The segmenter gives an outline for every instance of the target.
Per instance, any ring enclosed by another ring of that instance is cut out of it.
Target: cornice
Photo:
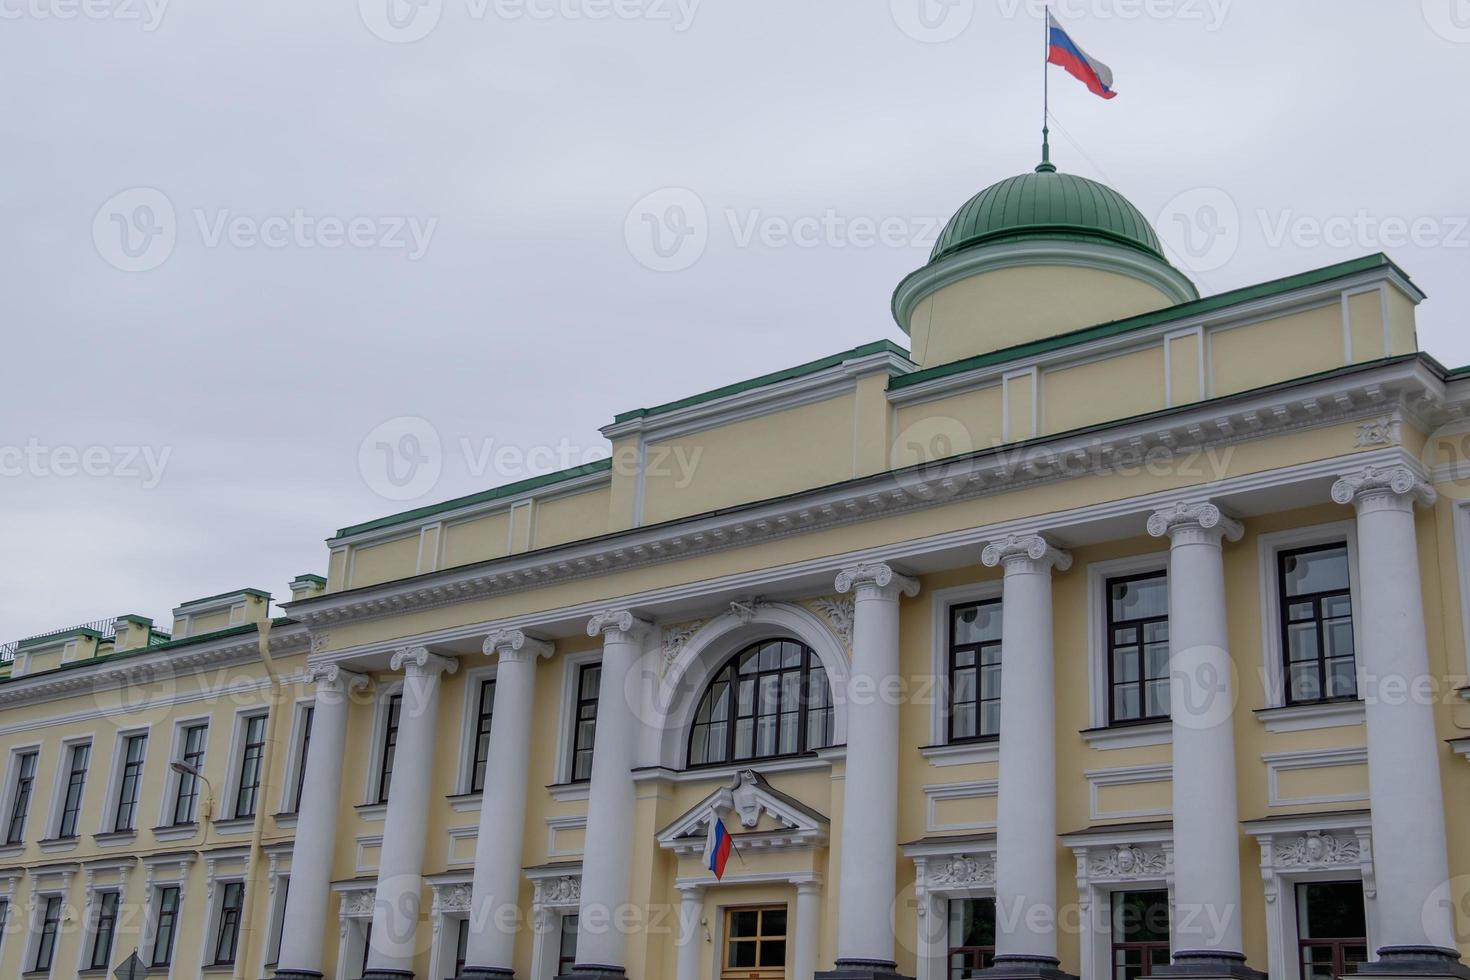
[[[1427,365],[1414,357],[1230,397],[1088,429],[1006,446],[708,514],[358,589],[289,602],[288,614],[314,629],[399,615],[687,558],[1043,485],[1082,476],[1113,472],[1150,454],[1182,456],[1213,448],[1399,412],[1431,417],[1444,409],[1444,385]]]

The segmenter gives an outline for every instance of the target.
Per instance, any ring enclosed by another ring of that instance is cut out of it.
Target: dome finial
[[[1044,126],[1043,133],[1042,161],[1036,168],[1036,172],[1041,173],[1054,173],[1058,170],[1050,160],[1049,133],[1049,127]]]

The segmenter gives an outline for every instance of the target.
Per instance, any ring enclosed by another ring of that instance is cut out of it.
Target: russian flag
[[[705,863],[707,868],[713,872],[718,880],[722,879],[733,845],[732,839],[721,818],[716,816],[707,836],[705,851]]]
[[[1117,93],[1112,89],[1113,72],[1107,65],[1091,57],[1073,40],[1048,11],[1049,40],[1048,59],[1050,64],[1061,66],[1070,74],[1085,84],[1094,93],[1105,99],[1113,99]]]

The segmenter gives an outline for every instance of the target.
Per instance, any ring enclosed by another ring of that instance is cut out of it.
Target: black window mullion
[[[480,685],[470,792],[483,792],[488,757],[489,743],[496,681],[492,679],[485,679]]]
[[[402,694],[395,694],[390,697],[387,705],[378,778],[378,804],[386,804],[390,795],[392,775],[395,762],[402,703]]]
[[[6,837],[7,844],[17,844],[23,842],[25,825],[28,815],[29,805],[33,790],[37,758],[37,752],[29,752],[18,757],[17,762],[18,767],[15,794]]]
[[[740,651],[715,670],[699,701],[689,733],[687,749],[690,766],[718,765],[764,758],[792,757],[826,746],[826,736],[819,732],[815,741],[811,729],[814,720],[823,721],[832,709],[830,692],[820,661],[809,647],[789,638],[762,641]],[[770,752],[763,749],[760,742],[761,720],[769,721],[773,734]],[[742,720],[750,724],[749,752],[743,751],[739,734]],[[794,740],[783,750],[782,735],[786,721],[794,723]],[[740,693],[743,684],[750,684],[752,693],[748,709],[742,709]],[[774,686],[775,696],[772,704],[764,706],[761,693],[768,683]],[[774,649],[776,656],[775,666],[761,667],[762,652]],[[714,718],[720,695],[728,707],[723,722]],[[795,664],[786,664],[785,655],[793,646],[801,655]],[[721,724],[725,729],[715,743],[713,732]],[[703,750],[696,749],[696,737],[704,735]],[[822,703],[814,709],[813,702],[819,699]],[[813,694],[820,684],[821,696]],[[831,727],[823,722],[823,733]],[[741,664],[750,668],[742,673]]]
[[[1356,676],[1350,692],[1338,694],[1332,691],[1331,668],[1334,661],[1342,658],[1330,657],[1328,650],[1328,621],[1341,618],[1327,616],[1327,604],[1334,599],[1347,599],[1349,629],[1352,630],[1351,611],[1352,607],[1351,584],[1347,587],[1292,595],[1288,593],[1287,566],[1292,560],[1329,552],[1341,552],[1347,561],[1346,545],[1337,543],[1279,552],[1277,558],[1277,597],[1281,628],[1281,658],[1286,705],[1308,704],[1334,700],[1348,700],[1357,697]],[[1292,627],[1309,623],[1314,633],[1312,672],[1318,685],[1314,696],[1298,691],[1293,676],[1293,666],[1303,662],[1291,660]],[[1310,605],[1311,614],[1310,620],[1292,620],[1291,607],[1297,605]],[[1356,672],[1355,649],[1351,659]],[[1354,630],[1354,648],[1357,642]]]

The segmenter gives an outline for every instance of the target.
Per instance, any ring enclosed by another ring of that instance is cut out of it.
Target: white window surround
[[[192,853],[185,853],[142,858],[145,871],[145,890],[143,916],[143,927],[138,946],[138,954],[151,971],[158,969],[151,966],[160,913],[159,896],[163,888],[178,887],[178,902],[180,911],[176,917],[174,944],[166,977],[172,978],[178,958],[179,924],[182,920],[184,904],[188,891],[188,875],[195,858]]]
[[[204,931],[201,937],[199,969],[201,974],[213,966],[219,935],[219,928],[226,884],[237,883],[246,886],[242,892],[242,910],[251,899],[244,872],[245,854],[237,855],[233,850],[226,855],[215,857],[206,857],[206,922]],[[235,959],[239,961],[241,957],[246,955],[244,944],[246,937],[242,934],[237,934]],[[221,873],[219,867],[222,863],[239,864],[240,870]]]
[[[372,729],[372,740],[368,757],[368,767],[365,773],[358,814],[365,819],[383,820],[386,816],[386,803],[379,803],[380,780],[388,718],[388,707],[392,698],[403,694],[403,680],[380,683],[374,695],[374,715]],[[400,726],[402,718],[400,709]]]
[[[69,778],[72,751],[75,746],[87,745],[89,749],[86,777],[83,784],[77,830],[80,835],[87,810],[86,802],[88,791],[93,788],[92,770],[95,759],[95,733],[91,732],[63,740],[54,771],[56,775],[42,843],[42,850],[68,849],[76,845],[75,838],[61,842],[58,838]]]
[[[134,736],[142,736],[151,742],[151,725],[119,730],[115,738],[113,756],[108,772],[108,782],[104,799],[105,803],[99,824],[98,834],[117,834],[116,817],[121,794],[123,770],[126,764],[126,747],[129,739]],[[139,823],[137,811],[141,809],[144,799],[142,779],[140,778],[133,830],[128,833],[135,833]],[[146,776],[148,745],[145,741],[144,772]]]
[[[1108,608],[1107,583],[1110,579],[1167,570],[1169,565],[1169,551],[1166,549],[1139,555],[1087,564],[1088,623],[1088,680],[1090,695],[1090,728],[1079,733],[1093,749],[1104,750],[1170,744],[1172,740],[1172,727],[1167,719],[1151,723],[1110,725],[1107,625]]]
[[[1278,597],[1278,556],[1280,552],[1345,542],[1348,552],[1355,646],[1362,633],[1356,526],[1355,521],[1340,521],[1263,534],[1257,538],[1263,661],[1260,667],[1268,710],[1286,707],[1285,694],[1284,655],[1281,638],[1282,620]],[[1320,721],[1321,724],[1298,727],[1336,727],[1360,723],[1328,706],[1322,708],[1312,705],[1318,711],[1301,713],[1295,720]],[[1359,690],[1361,694],[1361,658],[1358,658]]]
[[[459,923],[469,918],[472,884],[472,872],[454,872],[426,877],[431,893],[430,921],[432,925],[432,941],[430,953],[430,977],[453,977],[457,975],[456,960]]]
[[[154,829],[154,838],[167,841],[192,836],[196,831],[196,825],[202,822],[203,812],[208,791],[201,782],[193,823],[173,828],[173,817],[183,776],[170,768],[166,775],[165,791],[162,795],[157,823]],[[178,720],[174,724],[168,760],[169,765],[182,759],[185,746],[185,733],[189,728],[201,725],[205,726],[203,770],[208,771],[211,725],[211,716],[199,715]],[[213,803],[215,809],[214,816],[219,815],[218,803],[216,799]]]
[[[268,888],[267,927],[262,943],[261,962],[269,967],[278,963],[285,918],[287,900],[289,892],[291,849],[288,844],[284,849],[279,847],[269,853],[267,878]]]
[[[580,862],[568,862],[525,869],[524,875],[534,886],[532,908],[533,946],[531,976],[532,980],[551,980],[556,975],[562,920],[564,916],[577,914],[579,905],[582,868]]]
[[[948,980],[948,904],[951,899],[995,897],[996,838],[992,835],[930,838],[903,846],[903,854],[914,861],[917,933],[914,947],[917,959],[916,980]]]
[[[1466,677],[1459,693],[1466,699],[1470,701],[1470,500],[1457,500],[1452,507],[1452,516],[1460,597],[1461,628],[1464,647]]]
[[[1369,951],[1376,949],[1376,893],[1369,812],[1365,810],[1274,817],[1243,823],[1245,832],[1255,837],[1260,849],[1260,869],[1265,886],[1269,976],[1286,978],[1298,976],[1298,928],[1295,886],[1306,882],[1356,880],[1363,884]]]
[[[84,896],[82,923],[76,970],[79,975],[89,970],[97,935],[103,895],[114,892],[118,897],[117,915],[113,928],[113,940],[110,961],[118,957],[125,939],[124,929],[128,925],[127,912],[123,904],[126,891],[126,874],[117,882],[99,884],[95,882],[96,870],[89,867],[87,871],[88,879]],[[125,869],[130,871],[132,866],[130,861]]]
[[[480,690],[483,683],[496,679],[498,664],[493,663],[467,671],[465,678],[464,708],[461,716],[459,758],[455,787],[456,795],[463,796],[473,792],[472,785],[478,721]]]
[[[237,818],[235,812],[243,763],[244,741],[248,723],[251,719],[268,716],[268,709],[259,705],[251,705],[235,710],[231,741],[224,784],[218,788],[220,799],[216,814],[216,824],[223,823],[228,827],[232,821],[247,820],[254,822],[252,817]],[[257,809],[265,803],[258,790],[256,803]]]
[[[1002,598],[1003,580],[998,578],[935,591],[931,595],[931,675],[933,679],[929,744],[919,751],[935,767],[998,761],[998,740],[950,743],[948,739],[950,610],[956,606]]]
[[[49,977],[54,975],[57,961],[60,957],[61,947],[66,934],[68,916],[74,914],[68,902],[71,874],[65,873],[62,886],[43,889],[38,887],[32,889],[31,911],[27,941],[22,962],[23,974]],[[47,903],[52,897],[61,899],[60,916],[50,967],[46,970],[37,972],[33,970],[40,947],[41,933]]]
[[[339,899],[339,938],[336,977],[350,977],[360,975],[360,967],[364,960],[369,933],[373,918],[375,902],[375,886],[364,887],[360,882],[350,882],[332,886]]]
[[[1173,833],[1171,824],[1166,821],[1151,824],[1127,825],[1061,836],[1062,843],[1074,852],[1079,900],[1081,967],[1079,980],[1112,980],[1112,895],[1116,892],[1168,890],[1171,915],[1173,910]]]
[[[602,650],[598,648],[577,653],[567,654],[560,657],[563,673],[561,699],[557,730],[556,777],[551,793],[559,801],[586,798],[587,782],[575,784],[571,782],[572,762],[571,757],[574,735],[578,680],[581,666],[601,662]],[[574,791],[580,791],[579,795],[567,795]],[[558,791],[560,787],[565,787],[567,792]]]
[[[309,696],[296,699],[291,706],[291,729],[288,738],[288,748],[282,780],[281,790],[275,816],[278,825],[288,829],[295,826],[295,818],[300,802],[294,798],[305,760],[301,758],[302,743],[305,736],[305,721],[308,709],[314,709],[316,698]]]
[[[41,742],[10,747],[3,791],[0,795],[0,857],[14,856],[23,850],[25,843],[10,846],[4,843],[9,830],[20,774],[19,762],[21,757],[33,751],[36,755],[35,776],[33,780],[24,829],[26,838],[34,838],[36,800],[44,759]]]

